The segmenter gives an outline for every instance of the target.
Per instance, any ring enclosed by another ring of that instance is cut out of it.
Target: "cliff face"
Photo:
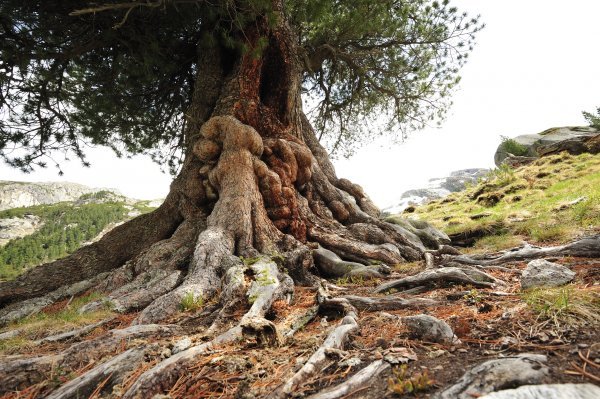
[[[12,182],[6,181],[0,181],[0,210],[15,208],[24,207],[68,201],[74,201],[83,195],[100,191],[102,189],[92,188],[80,184],[72,183],[60,183],[56,182],[44,183]]]

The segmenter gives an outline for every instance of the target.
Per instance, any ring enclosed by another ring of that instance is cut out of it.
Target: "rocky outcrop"
[[[0,181],[0,210],[46,204],[51,204],[66,201],[75,201],[85,194],[89,194],[101,191],[103,189],[91,188],[80,184],[72,183],[53,182],[43,183],[16,182]]]
[[[0,247],[1,247],[8,243],[10,240],[23,237],[32,234],[40,228],[41,228],[43,224],[40,220],[40,218],[34,215],[26,215],[22,218],[15,217],[11,218],[0,219]]]
[[[537,158],[543,156],[555,154],[566,151],[574,155],[585,153],[590,153],[595,154],[600,152],[600,131],[592,127],[559,127],[549,129],[537,134],[521,135],[510,139],[525,148],[526,152],[521,154],[512,154],[524,158]],[[494,156],[495,165],[499,166],[508,159],[508,162],[512,162],[508,152],[507,153],[505,143],[501,143],[498,147]]]
[[[427,187],[405,191],[402,195],[398,204],[387,208],[382,211],[392,214],[400,213],[409,206],[414,205],[419,205],[435,199],[443,198],[454,192],[458,192],[464,190],[467,184],[475,183],[480,179],[485,177],[490,169],[480,168],[471,168],[452,172],[449,176],[442,178],[436,178],[430,179]]]

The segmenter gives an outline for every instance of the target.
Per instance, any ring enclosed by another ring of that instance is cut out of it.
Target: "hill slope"
[[[442,200],[436,200],[417,208],[411,217],[426,220],[448,234],[455,245],[471,246],[480,251],[492,251],[505,249],[518,245],[523,241],[546,245],[565,242],[582,235],[600,232],[600,156],[587,154],[575,156],[563,154],[541,158],[529,165],[516,169],[502,167],[491,172],[486,179],[462,192],[455,193]]]
[[[79,196],[73,201],[65,201],[56,203],[8,209],[0,211],[0,280],[12,279],[28,268],[66,256],[110,229],[117,224],[154,208],[149,206],[149,201],[136,201],[106,190],[100,191],[89,189],[90,191]],[[81,190],[70,191],[67,196],[61,188],[57,194],[49,190],[43,200],[53,200],[59,198],[68,198]],[[33,187],[33,191],[26,189],[22,192],[36,191],[37,184],[31,185],[27,183],[22,187]],[[46,184],[45,189],[53,186]]]

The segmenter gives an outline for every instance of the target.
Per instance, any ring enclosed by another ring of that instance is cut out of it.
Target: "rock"
[[[537,259],[528,263],[527,267],[522,271],[521,284],[522,289],[545,286],[550,287],[563,285],[568,283],[574,279],[575,273],[566,267],[559,264],[554,263],[541,259]]]
[[[402,212],[412,206],[414,212],[414,206],[423,204],[435,199],[440,199],[445,197],[454,192],[458,192],[464,190],[467,184],[476,183],[479,179],[483,178],[489,173],[489,169],[479,168],[472,168],[451,172],[450,176],[439,178],[430,179],[427,187],[409,190],[404,192],[401,196],[397,204],[382,210],[388,214],[397,214]]]
[[[537,385],[530,385],[522,386],[516,389],[509,389],[491,393],[480,397],[480,399],[567,399],[595,399],[600,398],[600,387],[587,383],[589,384],[559,384]]]
[[[525,154],[512,154],[517,156],[508,161],[510,163],[519,162],[520,159],[533,158],[555,154],[566,151],[574,155],[585,153],[590,153],[595,154],[600,152],[600,130],[590,127],[560,127],[549,129],[538,134],[534,134],[520,135],[511,139],[525,147],[527,151]],[[500,166],[509,155],[504,149],[504,145],[500,144],[497,149],[494,157],[495,165]]]
[[[60,183],[56,182],[50,183],[37,183],[0,181],[0,210],[22,207],[27,207],[36,205],[49,204],[66,201],[74,201],[80,198],[82,195],[102,191],[102,189],[97,189],[74,183]]]
[[[338,367],[355,367],[361,364],[362,364],[362,360],[360,358],[356,357],[351,357],[351,358],[341,361],[338,363]]]
[[[13,239],[24,237],[33,233],[40,229],[43,225],[39,217],[32,215],[26,215],[22,218],[17,217],[2,219],[0,219],[0,247],[3,246]]]
[[[448,344],[458,341],[451,328],[447,323],[432,316],[421,314],[418,315],[402,317],[401,321],[408,329],[411,335],[425,341]]]
[[[191,347],[192,343],[191,339],[189,337],[185,336],[174,343],[172,348],[171,351],[173,355],[183,351]]]
[[[477,397],[496,391],[505,387],[514,387],[539,383],[549,374],[549,369],[545,365],[547,359],[545,355],[531,354],[521,354],[516,356],[490,360],[474,367],[463,375],[455,384],[433,397],[435,399],[470,399]]]

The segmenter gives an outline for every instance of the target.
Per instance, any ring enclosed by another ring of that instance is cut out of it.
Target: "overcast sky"
[[[338,174],[362,185],[380,207],[392,206],[405,190],[425,185],[430,178],[447,176],[453,170],[476,167],[493,167],[493,155],[502,135],[512,137],[522,134],[536,133],[554,126],[583,125],[582,110],[593,111],[600,103],[600,22],[600,1],[592,0],[452,0],[453,4],[473,15],[480,14],[487,27],[478,35],[477,45],[463,71],[461,84],[454,96],[454,105],[442,127],[414,133],[404,144],[392,145],[382,141],[363,148],[353,158],[335,161]],[[83,168],[77,162],[63,163],[65,175],[60,178],[52,167],[26,175],[0,164],[0,180],[33,181],[66,181],[82,183],[94,187],[113,187],[131,197],[149,199],[166,196],[171,176],[160,172],[160,168],[147,158],[117,159],[108,149],[95,149],[87,152],[92,168]]]

